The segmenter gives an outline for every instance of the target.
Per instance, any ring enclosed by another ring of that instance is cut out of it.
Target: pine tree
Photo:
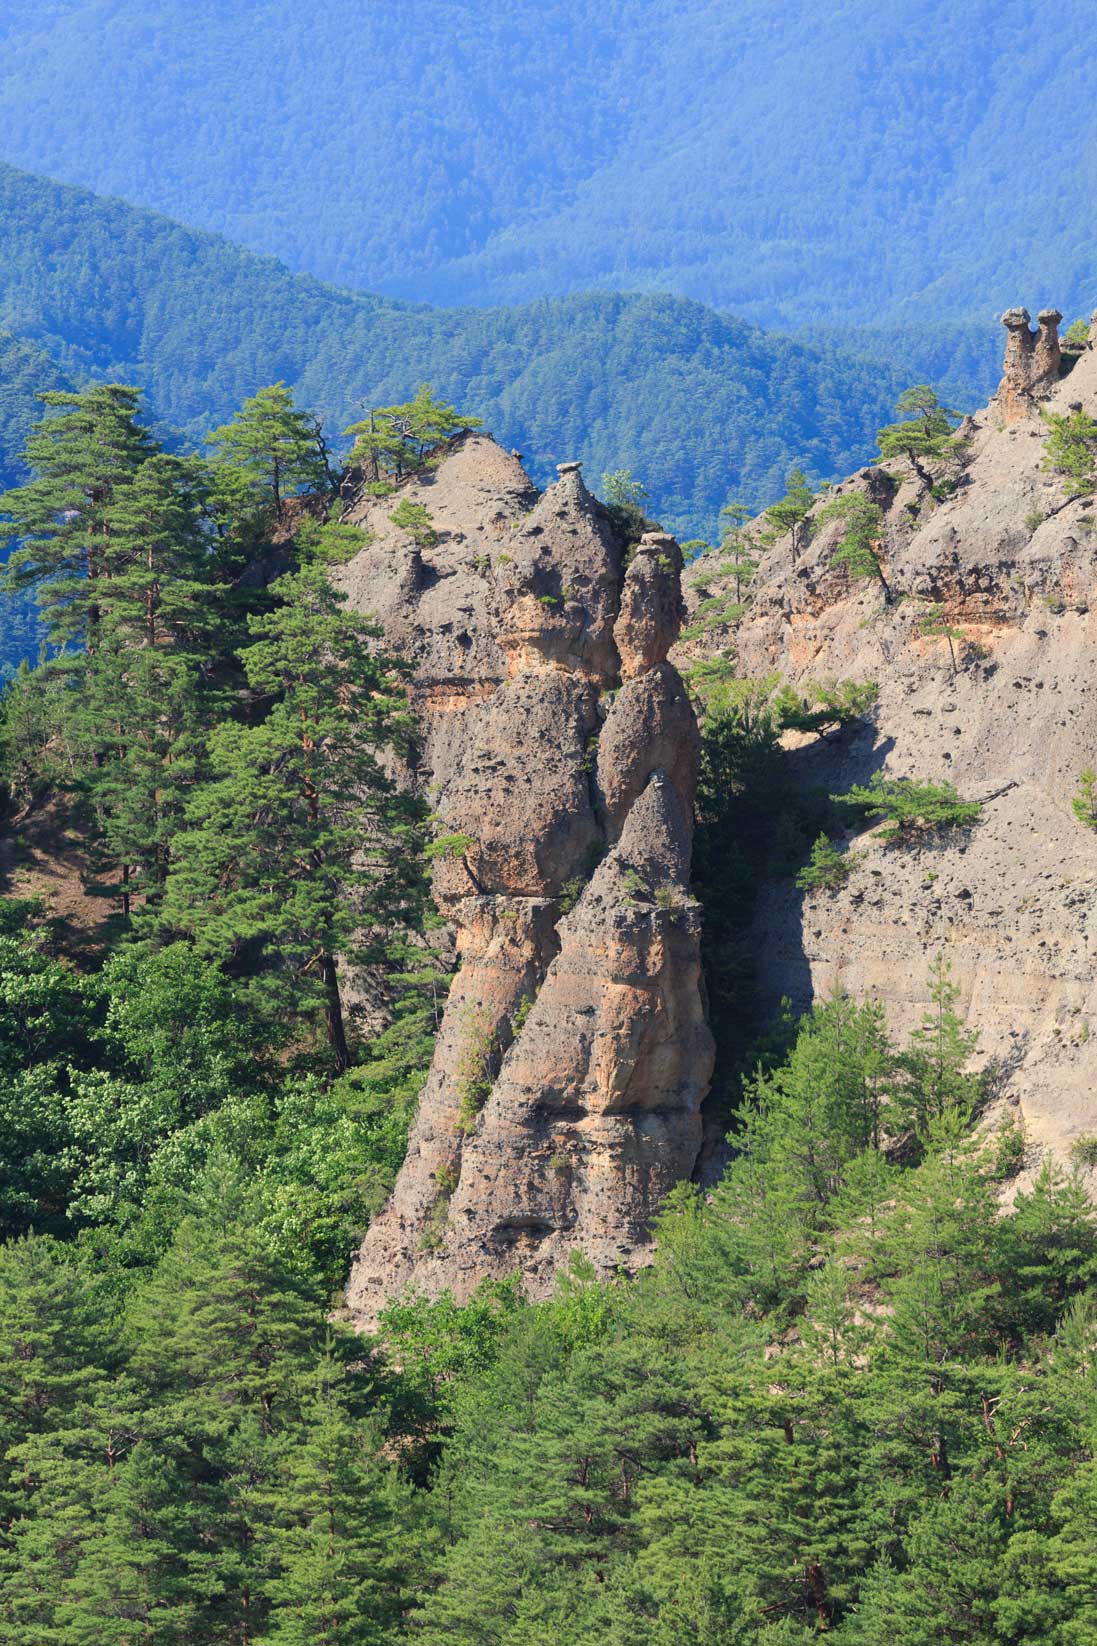
[[[172,1446],[158,1433],[155,1414],[142,1409],[141,1392],[125,1379],[104,1387],[72,1413],[62,1430],[27,1442],[16,1454],[28,1488],[27,1514],[15,1524],[9,1553],[0,1559],[0,1601],[11,1623],[10,1639],[32,1646],[45,1639],[69,1646],[95,1646],[106,1638],[130,1646],[163,1641],[165,1646],[189,1646],[197,1612],[188,1581],[187,1558],[199,1535],[190,1517],[190,1484]]]
[[[883,569],[882,554],[884,544],[885,524],[882,509],[863,492],[853,492],[835,498],[824,507],[819,516],[820,524],[835,520],[843,522],[843,532],[832,553],[832,563],[843,567],[850,578],[855,580],[873,578],[879,582],[886,604],[892,604],[893,592]]]
[[[893,1059],[880,1006],[873,1004],[860,1007],[841,993],[816,1007],[802,1022],[793,1051],[783,1065],[755,1082],[752,1094],[759,1114],[752,1127],[753,1146],[773,1173],[788,1173],[805,1230],[820,1226],[828,1204],[841,1188],[845,1164],[870,1146],[879,1148],[890,1108]]]
[[[386,476],[398,477],[422,468],[430,456],[439,446],[459,432],[480,428],[481,419],[456,412],[453,406],[436,398],[430,384],[420,384],[413,401],[371,409],[368,417],[348,427],[343,433],[354,438],[350,462],[363,470],[368,484],[386,487]]]
[[[721,517],[726,523],[720,544],[721,559],[719,563],[720,572],[731,577],[734,583],[736,604],[741,603],[757,572],[759,559],[751,554],[751,541],[744,528],[750,517],[750,510],[743,504],[732,502],[721,508]]]
[[[786,478],[786,492],[783,498],[765,510],[764,517],[774,528],[770,541],[786,533],[791,534],[791,543],[794,559],[806,542],[809,530],[807,517],[814,503],[814,494],[801,467],[793,466]]]
[[[103,642],[86,669],[81,698],[70,714],[65,734],[80,763],[80,789],[88,796],[97,827],[89,841],[90,889],[117,900],[125,918],[133,912],[133,899],[155,899],[165,884],[186,805],[205,769],[205,749],[218,698],[200,673],[195,656],[170,646],[132,650],[118,642],[112,624],[103,630]]]
[[[1064,477],[1067,501],[1091,495],[1097,478],[1097,421],[1089,413],[1080,408],[1061,414],[1045,412],[1045,417],[1052,430],[1047,441],[1043,467]]]
[[[923,467],[923,459],[939,459],[947,455],[952,445],[954,424],[961,414],[942,404],[930,385],[922,384],[906,389],[899,397],[896,406],[901,421],[884,426],[876,436],[880,454],[877,461],[884,462],[895,457],[907,457],[922,483],[928,488],[933,485],[933,476]]]
[[[976,1052],[978,1036],[965,1030],[956,1009],[960,990],[952,981],[950,964],[942,952],[932,963],[928,979],[930,1004],[918,1028],[913,1031],[900,1061],[905,1081],[898,1099],[899,1113],[918,1138],[925,1138],[931,1125],[956,1108],[968,1119],[979,1101],[983,1084],[980,1076],[965,1069]]]
[[[97,643],[104,586],[119,568],[109,517],[119,489],[128,483],[156,448],[139,421],[139,389],[108,383],[77,393],[51,391],[41,396],[48,412],[29,438],[23,458],[33,472],[32,479],[0,496],[0,513],[8,517],[3,534],[20,545],[9,559],[0,581],[5,592],[36,591],[50,644],[86,647],[93,652]]]
[[[164,1433],[173,1437],[189,1487],[185,1598],[200,1610],[202,1622],[194,1635],[219,1646],[242,1646],[260,1639],[269,1613],[265,1587],[277,1568],[271,1530],[275,1509],[272,1493],[302,1422],[302,1381],[325,1335],[321,1309],[267,1252],[255,1228],[257,1209],[231,1172],[208,1172],[201,1211],[183,1220],[160,1264],[133,1296],[127,1319],[131,1375],[143,1386]]]
[[[1000,1225],[1002,1254],[1000,1265],[1012,1328],[1025,1338],[1054,1331],[1072,1298],[1097,1282],[1097,1217],[1078,1175],[1070,1177],[1051,1159],[1046,1159],[1031,1190],[1016,1193],[1011,1216],[1004,1217]]]
[[[367,621],[348,611],[317,556],[273,585],[280,604],[273,613],[248,620],[254,642],[241,655],[248,685],[272,705],[259,725],[222,724],[209,739],[212,778],[188,804],[185,829],[174,840],[175,865],[167,883],[163,924],[194,936],[203,954],[260,965],[268,992],[289,1009],[307,1012],[322,1006],[335,1067],[341,1071],[350,1062],[337,967],[339,955],[364,952],[364,937],[413,917],[422,895],[419,804],[399,792],[380,764],[385,751],[407,749],[411,727],[396,665],[373,645],[376,631]]]
[[[949,622],[941,606],[937,605],[932,607],[918,623],[919,632],[926,638],[945,638],[948,644],[952,677],[956,677],[959,667],[956,652],[956,642],[967,640],[963,629]]]
[[[287,500],[299,491],[330,492],[335,481],[317,417],[294,406],[292,391],[280,382],[264,387],[246,401],[231,422],[212,431],[206,438],[214,450],[216,463],[240,475],[247,482],[255,507],[272,512],[274,522],[282,522]],[[242,498],[238,492],[232,503],[238,512]]]
[[[969,1121],[966,1112],[952,1108],[931,1124],[927,1134],[929,1151],[923,1164],[904,1181],[889,1233],[900,1273],[888,1286],[894,1309],[890,1334],[897,1353],[922,1369],[931,1386],[945,1361],[984,1352],[997,1333],[999,1318],[997,1268],[997,1201],[990,1171],[965,1131]]]
[[[400,1487],[392,1467],[379,1457],[380,1435],[349,1411],[344,1391],[347,1376],[345,1358],[336,1358],[329,1348],[310,1377],[303,1430],[290,1451],[274,1490],[274,1519],[270,1535],[277,1568],[265,1587],[272,1609],[262,1646],[383,1646],[407,1603],[404,1589],[414,1531],[415,1509],[409,1489]]]

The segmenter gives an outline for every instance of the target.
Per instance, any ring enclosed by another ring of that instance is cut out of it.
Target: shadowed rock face
[[[761,993],[774,1008],[787,995],[799,1009],[836,987],[882,1002],[895,1036],[902,1038],[928,1008],[927,968],[941,952],[950,962],[968,1024],[980,1034],[980,1056],[1000,1071],[991,1123],[1004,1111],[1024,1122],[1026,1184],[1049,1151],[1066,1160],[1074,1141],[1097,1131],[1097,838],[1071,811],[1081,769],[1097,762],[1097,496],[1069,500],[1062,476],[1048,466],[1049,425],[1039,412],[1066,413],[1073,404],[1097,416],[1097,348],[1082,348],[1069,375],[1031,398],[1032,376],[1022,378],[1021,416],[1013,419],[999,396],[964,425],[965,446],[951,473],[956,489],[936,499],[902,463],[888,463],[896,484],[881,485],[878,470],[845,481],[839,492],[867,490],[886,512],[881,549],[896,598],[889,606],[873,580],[853,582],[832,558],[842,525],[815,517],[809,543],[796,554],[786,538],[766,554],[735,638],[737,671],[757,678],[776,671],[795,684],[839,678],[878,682],[880,699],[870,720],[832,741],[788,736],[788,774],[806,790],[840,794],[880,770],[891,776],[953,782],[963,797],[985,802],[976,827],[903,850],[885,847],[875,831],[857,831],[848,841],[856,866],[841,891],[801,894],[787,878],[762,886],[754,933]],[[686,574],[688,603],[723,592],[718,559],[704,555]],[[924,617],[936,606],[955,630],[956,672],[946,639],[925,634]],[[719,632],[689,642],[690,660],[727,641]],[[1034,355],[1039,345],[1022,310],[1017,317]],[[1097,1171],[1086,1178],[1097,1195]]]
[[[391,502],[364,501],[355,516],[374,540],[342,573],[354,606],[372,613],[412,666],[424,748],[414,780],[428,790],[445,829],[472,839],[465,852],[436,865],[434,894],[454,929],[459,963],[405,1163],[392,1198],[364,1237],[346,1292],[351,1317],[367,1326],[388,1297],[408,1286],[465,1297],[481,1279],[521,1270],[532,1293],[544,1294],[573,1250],[583,1249],[604,1273],[639,1267],[650,1255],[650,1217],[669,1188],[694,1168],[700,1143],[700,1108],[711,1072],[712,1046],[701,999],[698,909],[688,892],[698,735],[691,705],[668,655],[682,621],[681,554],[673,538],[650,533],[625,567],[608,518],[571,464],[544,495],[535,493],[516,458],[477,435],[457,444],[433,475],[407,490],[430,514],[437,542],[420,548],[390,522]]]

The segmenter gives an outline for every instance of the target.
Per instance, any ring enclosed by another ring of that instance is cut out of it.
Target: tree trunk
[[[335,958],[329,951],[322,956],[321,969],[325,992],[325,1014],[328,1036],[338,1073],[343,1073],[350,1066]]]

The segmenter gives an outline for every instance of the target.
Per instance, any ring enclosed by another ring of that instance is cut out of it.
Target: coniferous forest
[[[747,1013],[720,1045],[716,1082],[734,1158],[714,1189],[680,1184],[659,1212],[656,1262],[634,1279],[602,1280],[578,1254],[547,1302],[528,1302],[516,1280],[483,1284],[469,1303],[396,1298],[372,1338],[350,1332],[338,1307],[351,1247],[393,1184],[439,1019],[450,964],[426,886],[431,857],[448,848],[428,810],[391,776],[416,745],[403,662],[339,593],[337,569],[363,546],[363,532],[340,518],[338,479],[317,420],[280,384],[258,391],[190,457],[163,449],[129,386],[48,389],[25,453],[27,477],[0,498],[9,544],[7,597],[37,598],[46,644],[4,691],[2,733],[9,882],[26,834],[79,854],[86,907],[81,920],[22,894],[0,900],[0,1427],[0,1637],[16,1646],[544,1645],[713,1646],[832,1640],[854,1646],[1087,1646],[1097,1631],[1097,1220],[1077,1174],[1049,1163],[1003,1216],[999,1190],[1017,1168],[1018,1129],[980,1127],[995,1071],[976,1076],[947,959],[932,961],[923,1022],[897,1039],[881,1007],[837,993],[761,1032]],[[743,970],[720,971],[748,923],[761,850],[792,803],[781,779],[781,714],[727,683],[704,694],[697,864],[715,1022],[749,994]],[[462,420],[427,390],[391,412],[426,465]],[[365,997],[346,998],[342,956],[366,978]],[[788,525],[806,512],[790,487]]]

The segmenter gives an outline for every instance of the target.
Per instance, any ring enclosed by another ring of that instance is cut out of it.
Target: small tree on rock
[[[734,581],[736,604],[741,603],[757,572],[759,561],[751,552],[751,542],[744,528],[751,517],[747,505],[733,502],[722,507],[721,517],[727,521],[720,546],[722,556],[718,569]]]
[[[792,551],[794,558],[806,544],[809,536],[807,517],[814,503],[814,495],[803,470],[797,465],[789,471],[786,481],[786,492],[784,496],[764,511],[764,517],[775,529],[770,538],[771,542],[786,533],[790,534]]]
[[[429,384],[420,384],[414,399],[408,402],[372,408],[367,417],[349,426],[343,433],[354,438],[350,461],[364,472],[368,483],[380,484],[388,474],[398,478],[423,468],[434,451],[457,433],[480,428],[480,418],[457,412],[453,406],[437,398]]]
[[[954,422],[959,420],[960,413],[943,405],[930,385],[920,384],[903,391],[895,405],[901,420],[883,427],[877,435],[881,463],[899,457],[908,459],[920,479],[927,488],[933,485],[933,477],[923,466],[923,460],[940,459],[948,454],[952,441]]]
[[[294,405],[292,392],[282,381],[263,388],[244,403],[231,422],[211,432],[206,440],[214,449],[217,461],[244,476],[259,505],[272,509],[276,521],[282,521],[287,498],[301,491],[324,491],[332,489],[334,481],[318,418]]]
[[[959,670],[955,643],[966,639],[963,629],[951,624],[940,605],[934,605],[919,622],[918,627],[920,634],[927,639],[943,638],[947,640],[951,664],[951,671],[954,679]]]
[[[936,784],[905,778],[892,779],[877,771],[866,785],[856,785],[845,794],[830,797],[836,802],[863,809],[868,816],[886,820],[886,827],[880,832],[888,845],[909,844],[943,830],[973,826],[981,814],[981,803],[963,801],[951,783]]]
[[[1045,448],[1044,468],[1063,477],[1068,501],[1092,494],[1097,484],[1097,420],[1079,407],[1065,414],[1047,412],[1043,415],[1052,429]]]
[[[844,567],[851,579],[875,578],[880,585],[887,605],[893,601],[893,592],[882,568],[881,553],[885,530],[883,510],[863,492],[854,492],[835,498],[824,507],[819,517],[821,522],[840,520],[844,525],[844,531],[832,554],[832,563]]]
[[[1097,771],[1088,766],[1079,774],[1078,793],[1072,801],[1072,809],[1076,819],[1091,829],[1097,830]]]

